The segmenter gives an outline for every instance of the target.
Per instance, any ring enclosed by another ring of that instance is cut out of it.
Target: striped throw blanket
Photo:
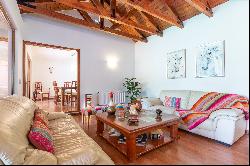
[[[208,93],[199,99],[193,106],[190,110],[180,110],[182,109],[177,110],[177,111],[185,124],[187,125],[189,130],[193,129],[209,118],[210,114],[215,111],[221,109],[230,109],[237,108],[242,110],[245,115],[245,119],[248,120],[249,118],[249,100],[245,97],[239,95],[233,94],[228,94],[213,92],[209,93]]]

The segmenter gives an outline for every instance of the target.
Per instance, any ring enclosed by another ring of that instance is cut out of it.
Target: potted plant
[[[126,98],[127,96],[130,100],[130,103],[134,103],[140,95],[141,93],[141,89],[140,84],[137,80],[136,82],[136,78],[125,78],[125,82],[123,83],[123,87],[127,88],[126,89],[127,94]]]

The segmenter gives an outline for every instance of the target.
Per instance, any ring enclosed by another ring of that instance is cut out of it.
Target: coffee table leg
[[[103,134],[104,128],[104,123],[97,119],[97,132],[96,132],[98,136],[101,136]]]
[[[127,156],[129,160],[129,161],[133,162],[131,161],[135,161],[137,157],[136,152],[136,136],[134,135],[131,135],[127,136],[126,140],[127,148]]]
[[[175,125],[171,125],[170,128],[170,136],[174,142],[178,137],[178,124],[173,124]]]

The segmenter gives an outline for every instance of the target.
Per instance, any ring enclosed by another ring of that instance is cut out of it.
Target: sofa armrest
[[[64,118],[68,115],[63,112],[47,112],[47,117],[49,121],[61,118]]]
[[[141,99],[142,104],[142,108],[144,109],[148,109],[150,107],[158,105],[163,105],[163,102],[159,99],[161,98],[145,98]]]
[[[215,111],[211,113],[209,118],[212,119],[214,119],[220,117],[235,118],[233,119],[242,118],[240,117],[244,116],[243,111],[240,109],[236,109],[237,108],[233,109],[222,109]]]

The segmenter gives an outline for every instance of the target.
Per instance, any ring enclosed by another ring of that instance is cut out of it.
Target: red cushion
[[[30,131],[28,135],[28,137],[30,141],[37,149],[45,151],[52,153],[54,153],[53,137],[51,132],[46,125],[42,122],[38,120],[34,119],[33,124]]]

